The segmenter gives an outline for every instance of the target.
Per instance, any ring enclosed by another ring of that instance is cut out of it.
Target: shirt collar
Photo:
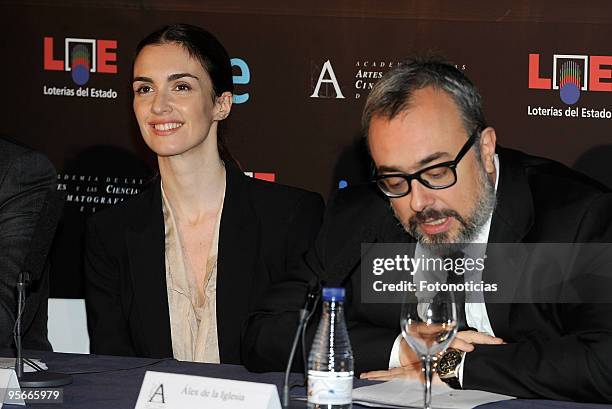
[[[488,241],[493,213],[491,212],[487,221],[481,228],[476,238],[472,243],[487,243]],[[499,180],[500,170],[500,164],[498,154],[494,154],[494,161],[496,174],[495,187],[495,192],[497,192]]]

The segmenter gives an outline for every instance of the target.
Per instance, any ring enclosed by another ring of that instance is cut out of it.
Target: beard
[[[488,221],[496,205],[495,186],[488,177],[483,164],[479,163],[477,196],[471,213],[464,217],[454,210],[446,209],[439,210],[428,208],[415,214],[405,223],[400,221],[405,231],[430,251],[439,255],[450,254],[461,250],[476,239],[481,229]],[[429,220],[441,219],[447,217],[453,217],[460,225],[458,233],[448,231],[432,235],[425,234],[418,229],[419,225]]]

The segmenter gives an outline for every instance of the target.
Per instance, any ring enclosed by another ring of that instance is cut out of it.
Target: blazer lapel
[[[527,234],[533,225],[534,217],[533,200],[525,170],[521,168],[513,151],[500,148],[499,153],[501,171],[499,181],[499,187],[496,195],[497,199],[497,204],[494,211],[488,243],[513,243],[520,242]]]
[[[238,168],[231,164],[226,164],[226,190],[220,225],[218,248],[217,283],[217,329],[221,361],[228,363],[240,363],[240,346],[237,342],[240,338],[240,327],[236,324],[245,320],[249,312],[253,276],[259,267],[258,262],[260,235],[259,221],[252,205],[252,199],[249,193],[248,179]]]
[[[525,237],[533,226],[534,220],[533,200],[525,171],[520,165],[519,160],[512,150],[500,148],[498,150],[500,161],[500,176],[497,194],[497,204],[493,214],[488,243],[513,243],[517,246]],[[511,255],[506,251],[496,251],[488,258],[483,275],[485,282],[498,282],[504,289],[504,293],[506,297],[514,294],[520,282],[526,255],[517,247],[513,247]],[[511,304],[496,302],[487,302],[487,309],[493,329],[496,335],[508,334],[511,324],[509,320]],[[485,300],[490,299],[485,293]],[[499,246],[496,250],[502,250]]]
[[[140,322],[131,322],[132,326],[138,325],[142,336],[135,340],[138,349],[142,349],[143,354],[153,357],[173,357],[168,303],[165,272],[165,236],[160,183],[157,178],[155,184],[148,192],[144,193],[142,213],[135,214],[133,222],[126,231],[126,239],[128,251],[129,269],[131,275],[136,312],[131,317],[137,316]]]

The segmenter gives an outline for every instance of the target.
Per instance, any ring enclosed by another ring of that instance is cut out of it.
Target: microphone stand
[[[21,322],[21,317],[25,307],[25,294],[26,282],[29,281],[29,274],[26,272],[21,272],[18,277],[17,287],[18,297],[18,305],[17,303],[18,312],[15,331],[15,341],[17,353],[15,368],[16,374],[19,379],[23,376],[23,366],[22,345]]]
[[[318,283],[309,293],[303,308],[299,311],[299,320],[298,327],[295,333],[285,373],[283,385],[282,404],[283,408],[288,408],[290,399],[289,396],[290,389],[289,382],[289,378],[292,366],[300,339],[301,337],[302,341],[303,359],[305,356],[304,333],[309,321],[315,310],[320,298],[320,286]],[[305,368],[304,366],[305,380],[307,372],[306,362],[304,362]]]
[[[70,375],[46,371],[24,372],[23,367],[22,334],[22,330],[21,326],[23,313],[25,308],[26,294],[26,289],[30,282],[29,273],[25,272],[20,272],[18,279],[17,287],[18,295],[18,313],[15,326],[15,341],[17,352],[17,356],[15,366],[16,375],[22,388],[45,388],[62,386],[72,383],[72,376]]]

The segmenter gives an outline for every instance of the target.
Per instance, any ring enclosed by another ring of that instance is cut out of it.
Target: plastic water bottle
[[[343,304],[345,295],[345,288],[323,288],[323,313],[311,349],[308,362],[308,409],[352,409],[352,394],[354,367],[354,361],[345,320]]]

